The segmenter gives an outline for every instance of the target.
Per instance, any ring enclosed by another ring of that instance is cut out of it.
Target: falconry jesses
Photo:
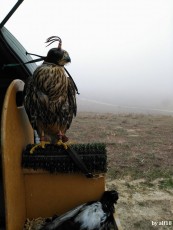
[[[24,101],[24,105],[29,119],[33,129],[37,130],[38,134],[40,138],[40,145],[43,149],[48,140],[52,143],[62,144],[69,139],[65,136],[66,130],[70,127],[73,117],[76,116],[77,109],[76,100],[76,94],[78,91],[76,86],[73,80],[67,71],[64,67],[67,63],[71,62],[68,52],[61,48],[62,42],[60,38],[56,36],[52,36],[46,40],[46,43],[52,44],[54,42],[58,40],[59,44],[57,48],[53,48],[49,50],[46,57],[39,56],[44,62],[34,71],[33,76],[29,78],[25,86],[24,93],[25,91]],[[32,153],[34,150],[32,148]]]

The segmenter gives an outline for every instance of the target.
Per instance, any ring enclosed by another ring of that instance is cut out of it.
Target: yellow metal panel
[[[43,217],[47,217],[52,216],[55,214],[59,215],[73,208],[80,204],[88,201],[95,200],[99,199],[105,188],[104,177],[102,177],[95,179],[86,178],[86,177],[80,174],[59,174],[41,173],[25,174],[26,194],[27,217],[31,218],[35,218],[39,216]]]
[[[28,119],[26,115],[25,110],[22,106],[18,108],[16,105],[16,93],[23,90],[24,84],[21,80],[14,80],[10,85],[6,93],[3,107],[1,128],[2,152],[3,174],[4,187],[5,193],[5,200],[6,222],[6,230],[19,230],[23,224],[26,218],[25,195],[24,180],[23,173],[21,169],[21,156],[23,148],[29,143],[33,143],[33,131],[31,127]]]

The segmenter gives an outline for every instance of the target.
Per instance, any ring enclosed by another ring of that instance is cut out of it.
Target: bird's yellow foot
[[[46,143],[47,144],[50,144],[50,142],[44,141],[40,141],[40,143],[33,146],[30,151],[30,154],[33,154],[36,148],[41,147],[41,148],[45,148]]]
[[[57,134],[57,140],[62,140],[63,143],[64,141],[64,143],[68,141],[68,137],[60,132],[60,133]]]
[[[58,140],[56,144],[59,146],[62,145],[63,146],[65,150],[68,149],[69,145],[70,147],[70,143],[64,142],[60,139],[61,140]]]

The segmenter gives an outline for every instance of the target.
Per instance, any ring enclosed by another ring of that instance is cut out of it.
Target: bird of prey
[[[78,93],[77,88],[72,78],[64,66],[71,61],[70,57],[67,51],[66,51],[61,48],[62,42],[60,38],[56,36],[52,36],[47,39],[46,42],[49,45],[56,41],[59,41],[58,47],[49,50],[46,57],[41,57],[44,61],[34,72],[32,77],[29,78],[25,85],[24,92],[24,103],[25,109],[33,129],[37,130],[37,132],[40,138],[40,145],[44,148],[47,141],[54,143],[65,143],[68,139],[65,135],[66,131],[70,127],[73,117],[76,116],[77,109],[76,100],[76,93]],[[33,152],[37,145],[30,151]],[[36,55],[40,57],[42,56]]]
[[[114,214],[114,204],[116,204],[118,199],[118,193],[114,190],[110,190],[112,191],[105,191],[99,201],[94,201],[83,204],[54,219],[52,221],[45,224],[39,229],[42,230],[109,230],[113,229],[114,230],[118,230],[113,214]]]

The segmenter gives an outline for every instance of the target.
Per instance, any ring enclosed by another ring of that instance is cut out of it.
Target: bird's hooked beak
[[[65,57],[65,61],[68,63],[69,62],[71,62],[71,58],[68,56],[69,57]]]
[[[64,61],[67,63],[70,63],[71,61],[71,59],[68,53],[69,52],[64,51],[63,60]]]

